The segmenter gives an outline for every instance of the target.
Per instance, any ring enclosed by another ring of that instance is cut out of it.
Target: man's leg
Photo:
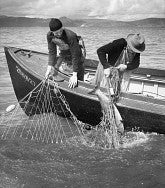
[[[57,70],[59,70],[59,68],[61,65],[63,61],[63,59],[60,55],[59,57],[56,64],[55,64],[54,68],[55,68],[53,76],[57,76],[58,72]]]
[[[77,75],[78,79],[79,80],[84,81],[84,64],[82,64],[79,66],[79,70]]]
[[[104,73],[102,64],[99,62],[99,64],[98,64],[94,79],[93,78],[92,84],[96,85],[100,85],[101,82],[104,76]]]
[[[123,73],[121,85],[121,92],[126,92],[128,88],[130,79],[130,76],[132,72],[130,69],[130,71],[126,71]]]

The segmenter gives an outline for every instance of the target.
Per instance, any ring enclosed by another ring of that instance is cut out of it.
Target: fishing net
[[[106,101],[107,105],[106,104],[107,108],[106,109],[102,109],[103,115],[101,122],[96,126],[96,129],[89,132],[85,135],[86,137],[86,141],[92,146],[97,146],[103,148],[119,148],[121,139],[121,134],[122,133],[118,132],[118,123],[120,123],[120,126],[123,126],[119,119],[117,122],[118,115],[115,111],[115,103],[118,99],[120,95],[120,88],[121,78],[117,69],[116,68],[112,68],[111,71],[111,77],[107,78],[107,82],[106,87],[108,96],[108,100]],[[109,88],[113,88],[113,94],[112,96],[111,89]],[[123,129],[124,131],[124,126]]]
[[[121,86],[122,78],[123,74],[119,73],[118,69],[115,67],[111,67],[111,71],[110,76],[107,80],[107,89],[110,101],[112,102],[116,102],[119,99],[121,91]],[[113,88],[114,94],[113,98],[112,99],[111,94],[109,88],[111,87]]]
[[[0,138],[5,140],[8,139],[23,138],[37,141],[47,143],[62,143],[66,141],[71,137],[77,136],[82,137],[83,135],[82,126],[83,128],[83,123],[77,120],[77,119],[70,110],[69,106],[65,98],[61,93],[57,86],[56,82],[52,81],[48,79],[47,81],[43,81],[17,104],[15,108],[12,112],[2,114],[0,120]],[[63,113],[63,117],[58,115]],[[70,119],[67,118],[69,115]]]
[[[2,114],[0,120],[0,138],[4,140],[11,139],[21,138],[40,142],[49,143],[65,143],[74,139],[77,140],[78,137],[82,142],[90,146],[92,145],[105,148],[119,148],[119,139],[117,131],[114,109],[113,102],[109,89],[109,85],[107,86],[107,90],[109,95],[108,108],[106,111],[103,111],[103,116],[101,122],[94,128],[89,131],[83,128],[87,125],[77,119],[70,109],[69,105],[65,98],[65,96],[61,93],[57,83],[53,80],[47,79],[38,84],[31,92],[20,101],[16,105],[15,109],[10,112]],[[117,84],[113,83],[113,87],[117,89]]]

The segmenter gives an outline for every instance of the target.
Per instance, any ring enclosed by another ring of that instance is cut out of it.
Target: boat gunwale
[[[10,53],[10,54],[14,60],[18,65],[31,74],[36,77],[40,80],[42,81],[44,78],[44,77],[40,75],[36,72],[27,67],[25,63],[24,63],[22,59],[19,58],[16,54],[17,52],[22,50],[24,51],[28,51],[30,50],[27,50],[19,49],[15,47],[6,47]],[[67,92],[69,92],[76,95],[82,96],[81,90],[82,92],[83,88],[85,88],[91,89],[88,91],[90,91],[96,86],[80,81],[78,81],[78,85],[82,87],[82,88],[78,87],[72,89],[68,88],[68,87],[63,87],[58,84],[59,88],[59,89],[63,90]],[[94,100],[99,101],[97,97],[98,96],[92,95],[90,95],[86,93],[83,97]],[[68,76],[65,74],[59,71],[59,76],[60,76],[65,79],[65,81],[68,83],[69,82],[69,76]],[[17,49],[16,52],[13,50],[10,49],[12,48]],[[46,53],[39,52],[41,54],[46,55]],[[30,51],[33,52],[38,54],[39,53],[34,51]],[[67,86],[69,85],[67,83]],[[50,81],[52,81],[51,79]],[[104,91],[104,88],[103,89]]]

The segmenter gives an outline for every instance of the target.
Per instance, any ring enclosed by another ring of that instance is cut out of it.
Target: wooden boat
[[[125,128],[129,130],[133,128],[138,128],[141,130],[151,132],[165,133],[165,70],[160,70],[144,68],[140,68],[131,74],[131,79],[127,93],[122,93],[120,98],[116,104],[122,116],[124,123]],[[11,78],[14,90],[18,101],[22,99],[32,90],[43,80],[46,69],[47,64],[48,54],[29,50],[12,47],[6,47],[4,48]],[[68,88],[68,84],[69,76],[59,71],[57,81],[59,89],[66,99],[69,104],[71,111],[75,114],[77,118],[85,123],[90,124],[94,126],[99,123],[102,116],[101,107],[99,101],[95,95],[90,95],[89,92],[95,87],[91,84],[80,81],[78,83],[78,87],[72,89]],[[98,62],[95,60],[86,59],[85,64],[85,70],[92,74],[96,68]]]

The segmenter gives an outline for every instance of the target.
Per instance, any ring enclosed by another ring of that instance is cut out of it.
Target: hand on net
[[[47,70],[45,74],[45,79],[46,79],[51,75],[54,73],[54,69],[53,66],[48,65]]]
[[[73,75],[70,77],[69,82],[68,88],[69,86],[69,88],[73,88],[76,87],[77,83],[77,72],[73,72]]]
[[[107,68],[105,69],[104,70],[104,74],[107,79],[109,77],[111,72],[110,69],[111,68]]]
[[[118,70],[122,72],[126,70],[127,66],[128,65],[121,64],[117,66],[117,69],[120,69]]]

